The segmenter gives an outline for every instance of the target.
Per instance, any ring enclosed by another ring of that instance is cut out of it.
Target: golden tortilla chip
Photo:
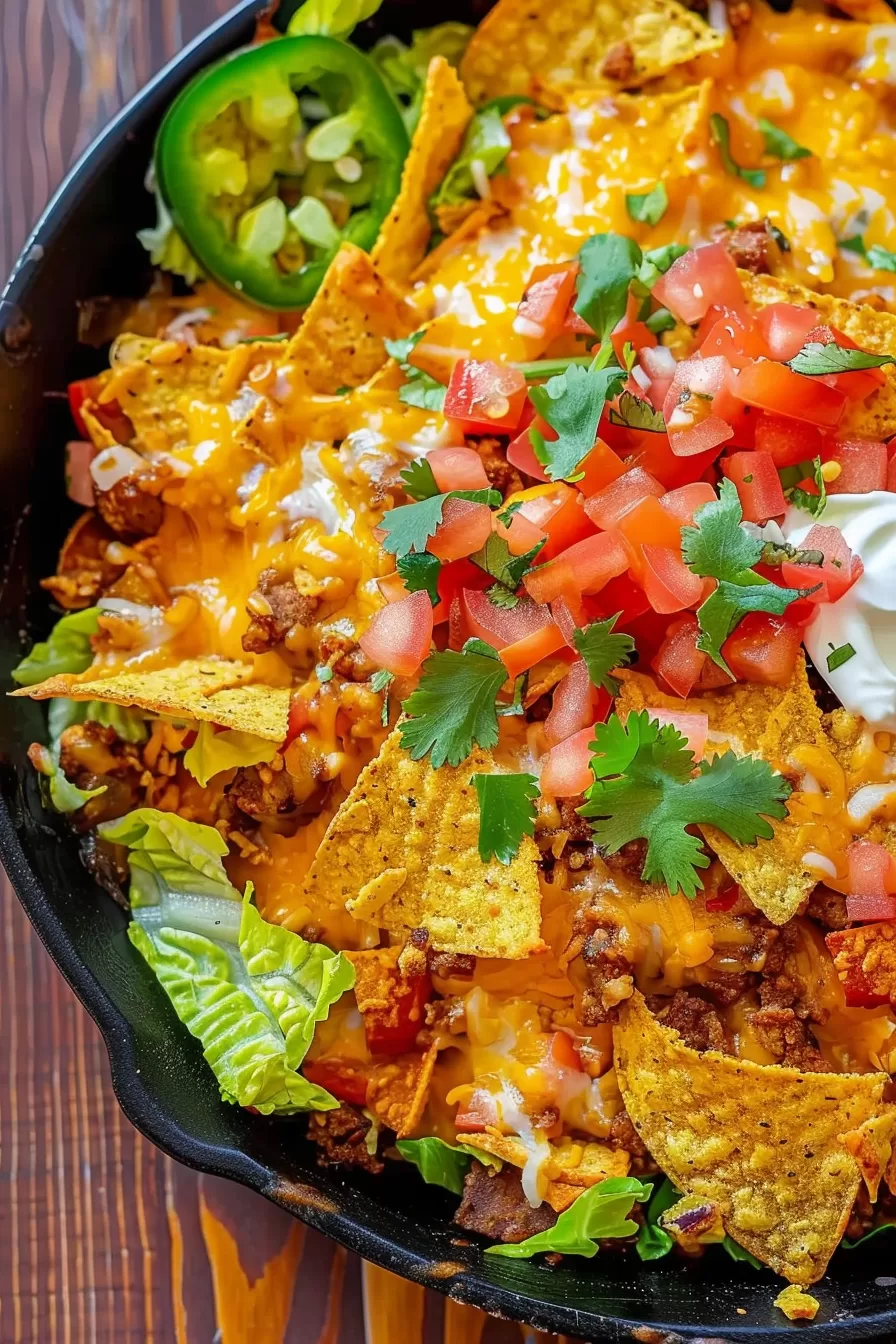
[[[794,749],[807,744],[824,745],[826,741],[820,711],[808,681],[805,660],[801,655],[791,683],[783,688],[742,682],[684,700],[661,692],[649,676],[624,670],[620,674],[622,690],[615,707],[623,719],[630,712],[653,707],[707,714],[711,731],[724,740],[711,744],[723,749],[728,746],[738,754],[756,753],[780,769],[786,769]],[[801,862],[806,848],[799,825],[790,818],[772,821],[773,838],[759,840],[755,846],[741,846],[711,826],[701,828],[706,839],[731,875],[753,902],[774,924],[785,924],[805,902],[819,878]]]
[[[829,323],[856,342],[862,349],[872,353],[896,355],[896,315],[828,294],[820,294],[769,275],[754,275],[740,269],[739,275],[749,302],[753,308],[760,309],[773,303],[782,302],[814,307],[818,311],[820,323]],[[896,365],[886,365],[881,370],[888,381],[863,402],[849,403],[837,431],[841,437],[856,436],[879,440],[887,439],[896,433]]]
[[[376,267],[368,254],[352,244],[345,242],[333,258],[316,295],[285,352],[285,362],[295,366],[309,388],[319,394],[333,395],[342,387],[355,388],[373,376],[388,359],[383,341],[410,334],[419,321]]]
[[[395,1131],[399,1138],[411,1136],[419,1125],[425,1108],[438,1052],[437,1046],[433,1044],[425,1054],[405,1054],[378,1066],[372,1071],[367,1090],[367,1107],[381,1124]]]
[[[414,979],[399,965],[400,948],[396,946],[358,951],[347,951],[344,955],[351,961],[355,971],[354,990],[358,1008],[364,1018],[369,1040],[373,1037],[388,1039],[388,1033],[409,1030],[411,1037],[407,1044],[413,1044],[414,1032],[425,1025],[424,1011],[416,994],[417,987],[423,983],[416,974]],[[426,962],[424,953],[421,974],[425,974]],[[388,1047],[378,1046],[382,1050]],[[392,1048],[401,1049],[400,1045]]]
[[[886,1073],[850,1074],[807,1073],[774,1065],[763,1065],[714,1052],[699,1053],[684,1044],[677,1032],[656,1020],[639,992],[621,1008],[620,1023],[614,1030],[616,1072],[625,1106],[637,1131],[664,1172],[678,1189],[720,1205],[728,1235],[788,1280],[804,1287],[820,1279],[843,1234],[862,1180],[859,1167],[847,1148],[844,1136],[877,1118],[892,1120],[896,1110],[882,1101]]]
[[[399,933],[418,927],[427,928],[432,948],[476,956],[520,959],[545,949],[540,934],[540,894],[535,843],[526,836],[514,861],[506,866],[494,860],[484,864],[478,853],[479,804],[470,776],[493,769],[492,757],[477,748],[461,766],[432,769],[427,760],[415,761],[401,748],[399,730],[395,730],[366,769],[331,823],[306,880],[306,898],[344,906],[355,916]]]
[[[548,1145],[549,1153],[539,1171],[546,1181],[545,1200],[559,1213],[569,1206],[583,1190],[611,1177],[625,1177],[628,1173],[631,1155],[623,1149],[615,1149],[596,1141],[580,1142],[566,1136]],[[520,1138],[503,1135],[494,1129],[482,1133],[457,1135],[457,1141],[499,1158],[503,1161],[522,1169],[530,1156],[530,1151]]]
[[[421,260],[410,276],[410,281],[415,284],[426,280],[439,270],[447,257],[460,243],[475,238],[494,220],[507,214],[506,207],[493,199],[468,203],[473,208],[457,207],[457,214],[451,219],[447,213],[448,207],[441,207],[437,212],[439,228],[448,235]],[[452,224],[451,228],[446,228],[445,224]]]
[[[584,85],[632,88],[723,46],[725,39],[696,14],[672,0],[569,0],[561,5],[549,0],[500,0],[477,28],[461,60],[460,73],[470,100],[477,105],[504,94],[538,95],[540,90],[562,90]]]
[[[94,671],[75,676],[64,674],[10,694],[41,700],[61,695],[79,701],[94,700],[141,709],[157,714],[210,722],[279,743],[286,738],[290,693],[288,688],[249,683],[253,672],[252,665],[220,659],[187,660],[173,667],[151,670],[125,671],[106,677],[97,677]]]
[[[790,1285],[779,1293],[774,1300],[774,1305],[779,1308],[790,1321],[802,1320],[813,1320],[820,1306],[819,1301],[796,1285]]]
[[[398,283],[406,283],[425,255],[432,231],[428,210],[429,198],[442,181],[458,153],[473,111],[456,72],[443,56],[435,56],[428,67],[420,118],[414,132],[409,153],[404,165],[400,191],[382,227],[371,252],[371,259],[385,279]]]
[[[844,1144],[857,1163],[872,1203],[877,1201],[881,1180],[885,1179],[889,1185],[893,1180],[894,1142],[896,1135],[896,1116],[887,1113],[866,1121],[859,1129],[843,1134]]]

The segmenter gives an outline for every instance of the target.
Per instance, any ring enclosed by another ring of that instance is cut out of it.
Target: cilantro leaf
[[[380,529],[383,534],[381,545],[387,552],[400,556],[425,550],[427,541],[433,536],[442,520],[443,507],[448,499],[460,498],[486,504],[495,509],[502,503],[500,492],[490,489],[474,491],[455,491],[435,495],[412,504],[401,506],[386,513],[380,524]]]
[[[533,836],[536,816],[535,801],[540,793],[538,779],[530,773],[509,774],[491,773],[478,773],[471,777],[478,796],[480,813],[479,840],[479,854],[485,864],[493,857],[507,866],[518,853],[523,836]]]
[[[512,1258],[528,1258],[542,1252],[558,1252],[591,1258],[598,1253],[598,1240],[632,1235],[638,1231],[638,1225],[629,1216],[635,1203],[649,1199],[652,1187],[633,1177],[611,1177],[585,1190],[560,1214],[554,1226],[517,1244],[493,1245],[486,1248],[486,1253]]]
[[[766,172],[761,169],[748,169],[740,167],[732,157],[730,149],[730,129],[727,119],[719,113],[712,113],[709,120],[711,138],[718,148],[723,167],[728,174],[740,178],[753,187],[759,189],[764,188],[766,181]]]
[[[536,456],[550,479],[559,480],[573,476],[583,459],[594,447],[600,421],[606,402],[620,392],[626,377],[625,371],[616,366],[597,368],[593,364],[587,369],[572,365],[563,375],[550,379],[545,385],[529,388],[529,398],[539,415],[558,435],[557,440],[547,440],[536,429],[530,429],[530,436]]]
[[[666,432],[666,425],[662,412],[654,410],[650,403],[624,390],[619,397],[617,407],[610,410],[609,417],[610,423],[653,432]]]
[[[430,498],[440,493],[428,460],[424,457],[411,462],[400,474],[399,478],[408,496],[417,501]]]
[[[435,556],[427,552],[410,554],[399,557],[397,561],[397,570],[409,594],[424,589],[430,597],[433,607],[437,606],[440,600],[438,589],[438,581],[441,571],[441,561]]]
[[[428,1136],[420,1139],[398,1140],[396,1146],[402,1157],[416,1166],[426,1183],[439,1185],[457,1195],[462,1195],[464,1178],[469,1168],[472,1154],[474,1150],[448,1144],[436,1136]]]
[[[443,410],[446,388],[430,375],[409,362],[411,352],[424,336],[424,330],[420,329],[407,337],[393,340],[385,339],[384,344],[388,354],[397,361],[407,380],[399,391],[399,400],[403,403],[424,409]]]
[[[760,539],[750,536],[741,526],[743,515],[736,489],[732,482],[723,479],[719,487],[720,498],[705,505],[696,512],[694,525],[682,527],[682,553],[686,564],[698,576],[718,579],[718,586],[696,611],[700,630],[696,646],[731,676],[731,672],[721,652],[721,646],[747,613],[755,611],[781,615],[794,600],[816,590],[779,587],[755,572],[754,567],[762,557],[764,546]]]
[[[408,718],[400,724],[403,746],[416,761],[431,753],[431,767],[436,768],[445,763],[455,767],[469,756],[475,744],[487,750],[495,746],[498,740],[497,696],[507,679],[507,671],[494,650],[483,653],[489,646],[478,640],[469,642],[461,652],[449,650],[433,652],[424,662],[420,682],[402,706]]]
[[[815,376],[840,373],[858,370],[876,368],[889,364],[896,364],[896,357],[888,354],[880,355],[857,349],[843,347],[833,343],[808,342],[788,363],[790,368],[799,373],[809,376]]]
[[[611,695],[616,696],[620,689],[618,681],[610,675],[611,669],[629,664],[635,648],[634,640],[625,633],[611,633],[621,612],[613,616],[601,621],[596,621],[584,628],[575,630],[573,638],[576,650],[584,660],[592,684],[605,690]]]
[[[649,294],[657,280],[668,271],[672,264],[688,250],[684,245],[671,243],[644,252],[635,283],[636,291]]]
[[[785,161],[793,161],[812,156],[812,151],[798,143],[784,130],[765,118],[759,117],[758,122],[759,129],[763,132],[765,151],[769,155]]]
[[[654,226],[661,220],[668,207],[668,196],[664,183],[660,180],[648,194],[625,194],[626,208],[630,218],[634,221]]]
[[[818,518],[825,509],[827,496],[826,485],[822,472],[822,464],[819,456],[809,462],[800,463],[796,467],[779,470],[785,497],[792,505],[808,513],[814,518]],[[818,493],[813,493],[800,487],[799,482],[811,477]],[[792,482],[788,476],[789,472],[796,473]]]
[[[870,266],[876,269],[892,272],[896,272],[896,254],[880,245],[874,244],[865,251],[865,256]]]
[[[684,737],[671,725],[661,725],[645,711],[629,715],[624,725],[617,715],[596,726],[591,765],[595,778],[579,814],[593,819],[594,840],[611,855],[635,838],[648,840],[642,880],[665,883],[671,893],[680,890],[691,899],[702,886],[697,870],[711,863],[699,837],[686,828],[700,824],[713,825],[739,844],[750,844],[774,834],[767,817],[783,818],[791,786],[764,761],[751,757],[738,758],[730,751],[700,763],[695,776],[693,755]]]
[[[642,260],[641,250],[633,240],[616,233],[602,233],[589,238],[579,250],[578,258],[580,269],[577,281],[577,297],[573,309],[593,330],[601,342],[605,342],[618,323],[625,315],[629,286],[637,274]]]
[[[489,588],[488,595],[493,602],[504,609],[511,609],[518,604],[517,589],[542,548],[546,543],[546,538],[538,543],[527,553],[517,556],[512,555],[507,541],[496,533],[492,533],[482,548],[468,557],[473,563],[497,580],[496,584]]]

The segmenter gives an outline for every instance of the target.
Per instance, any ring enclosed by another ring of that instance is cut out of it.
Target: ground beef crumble
[[[249,627],[242,637],[242,646],[245,651],[257,654],[269,651],[285,640],[295,627],[310,627],[314,622],[319,599],[299,593],[293,577],[280,575],[273,567],[261,572],[256,588],[249,597],[247,608],[250,619]]]
[[[520,1173],[515,1167],[506,1165],[495,1174],[478,1161],[474,1161],[465,1179],[462,1200],[454,1219],[455,1223],[466,1231],[478,1233],[493,1240],[508,1243],[518,1243],[553,1226],[558,1217],[546,1201],[537,1208],[531,1208],[523,1192]]]
[[[374,1174],[382,1173],[383,1163],[375,1154],[368,1151],[366,1138],[372,1124],[360,1111],[349,1105],[343,1104],[334,1110],[312,1114],[309,1122],[308,1135],[319,1148],[317,1159],[318,1165],[325,1166],[344,1164],[355,1166]]]

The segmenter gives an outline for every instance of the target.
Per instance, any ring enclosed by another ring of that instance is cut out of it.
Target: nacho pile
[[[286,41],[271,33],[191,86],[157,145],[160,223],[143,234],[155,264],[188,283],[159,282],[132,312],[103,369],[69,388],[74,424],[63,467],[75,514],[46,591],[64,613],[14,670],[15,696],[48,703],[46,729],[28,752],[49,806],[79,832],[103,885],[119,882],[132,911],[131,938],[217,1076],[225,1101],[288,1117],[308,1110],[321,1161],[383,1172],[399,1157],[460,1198],[457,1226],[525,1254],[590,1254],[611,1238],[636,1257],[752,1256],[789,1282],[777,1304],[793,1320],[824,1310],[807,1294],[838,1249],[893,1221],[896,1028],[896,676],[892,577],[896,563],[896,195],[890,162],[896,117],[890,12],[868,3],[775,12],[761,0],[691,10],[671,0],[580,0],[565,6],[498,0],[474,30],[453,22],[362,48],[299,6]]]

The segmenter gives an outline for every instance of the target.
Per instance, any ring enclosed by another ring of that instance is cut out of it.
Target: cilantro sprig
[[[422,457],[413,461],[399,473],[399,479],[406,493],[411,499],[418,501],[434,497],[440,493],[439,488],[435,480],[431,465],[426,457]]]
[[[730,130],[728,120],[719,113],[712,113],[709,119],[710,136],[718,149],[724,170],[730,175],[740,178],[756,189],[764,189],[766,182],[766,172],[761,169],[747,169],[738,165],[731,154],[730,143]]]
[[[486,592],[487,597],[496,605],[504,609],[511,609],[517,606],[520,599],[516,592],[546,542],[546,537],[523,555],[513,555],[506,540],[497,533],[492,533],[483,547],[468,558],[496,581]]]
[[[439,410],[443,408],[447,389],[429,374],[409,362],[411,352],[424,336],[425,332],[421,328],[408,337],[394,340],[385,339],[384,344],[388,354],[397,361],[406,379],[398,394],[401,402],[424,409]]]
[[[816,457],[793,466],[779,469],[779,475],[785,497],[790,504],[808,513],[814,518],[819,517],[824,510],[827,498],[826,483],[823,475],[821,457]],[[811,479],[816,487],[816,494],[804,489],[800,483]]]
[[[812,151],[798,143],[785,131],[767,119],[760,117],[757,124],[763,135],[765,152],[771,156],[787,162],[794,161],[812,156]]]
[[[648,193],[640,194],[625,194],[626,211],[632,220],[654,226],[661,220],[668,207],[668,194],[664,184],[661,180]]]
[[[435,533],[442,520],[443,508],[448,499],[458,498],[486,504],[492,508],[497,508],[503,502],[499,491],[489,489],[472,491],[455,491],[434,495],[389,511],[384,516],[380,524],[381,544],[386,551],[400,557],[425,550],[427,542]]]
[[[867,248],[861,233],[840,240],[839,244],[840,248],[854,253],[863,258],[871,268],[891,272],[896,272],[896,253],[878,244],[873,244]]]
[[[781,615],[793,601],[816,591],[817,585],[810,589],[784,588],[756,573],[754,567],[762,558],[763,542],[747,533],[741,526],[743,514],[735,485],[724,479],[719,486],[719,499],[705,505],[697,511],[693,526],[682,527],[682,553],[686,564],[697,576],[717,579],[717,587],[696,611],[699,627],[697,648],[706,654],[733,679],[733,675],[722,654],[722,644],[750,611]]]
[[[708,867],[710,860],[699,837],[686,828],[699,824],[712,825],[743,846],[774,834],[768,818],[784,818],[791,785],[765,761],[752,757],[739,758],[729,751],[696,765],[685,738],[671,724],[661,725],[646,711],[629,715],[624,724],[614,713],[605,724],[596,725],[591,764],[595,778],[579,814],[591,819],[595,842],[612,855],[633,839],[646,839],[647,847],[641,878],[648,882],[663,882],[673,894],[680,889],[691,900],[703,885],[697,870]]]
[[[606,341],[589,367],[571,366],[561,375],[551,378],[545,385],[529,388],[529,398],[538,413],[558,436],[548,441],[537,429],[530,429],[530,437],[536,457],[544,467],[546,475],[553,480],[569,479],[575,475],[580,464],[594,446],[600,422],[606,403],[621,391],[627,376],[625,369],[609,363],[613,353],[610,343]]]
[[[441,561],[435,556],[427,552],[409,554],[399,557],[397,561],[397,571],[403,581],[405,588],[409,594],[424,589],[430,597],[433,607],[437,606],[440,600],[438,589],[438,582],[441,572]]]
[[[631,660],[635,647],[632,637],[622,632],[614,633],[614,626],[621,613],[601,621],[596,621],[586,627],[575,630],[573,637],[575,648],[584,661],[592,684],[607,691],[611,696],[616,696],[620,689],[619,682],[610,675],[612,669],[626,666]]]
[[[888,354],[875,354],[859,349],[843,347],[832,342],[826,343],[817,342],[808,342],[788,363],[793,371],[809,376],[820,376],[881,367],[890,364],[896,364],[896,357]]]
[[[468,757],[476,744],[488,751],[498,742],[497,696],[507,679],[507,672],[497,653],[481,640],[470,640],[461,651],[445,650],[431,653],[424,662],[419,684],[403,704],[403,710],[408,717],[399,725],[404,749],[416,760],[428,755],[435,770],[445,763],[455,767]]]
[[[591,328],[601,342],[606,342],[613,330],[625,314],[630,283],[637,276],[642,260],[641,248],[633,240],[622,235],[610,232],[594,235],[583,244],[578,253],[579,269],[577,280],[577,297],[573,309]]]
[[[539,781],[530,773],[477,773],[471,777],[478,796],[480,819],[478,848],[482,862],[489,862],[493,856],[502,864],[509,865],[517,854],[523,837],[534,835],[536,812],[535,801],[539,794]]]

